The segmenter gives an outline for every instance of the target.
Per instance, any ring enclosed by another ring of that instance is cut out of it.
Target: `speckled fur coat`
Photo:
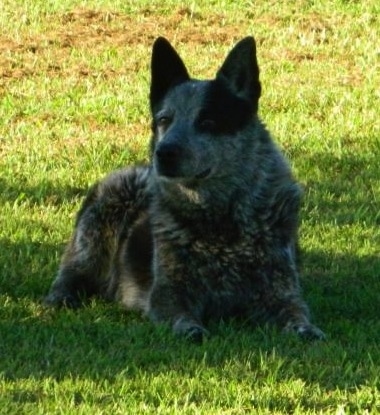
[[[137,308],[146,313],[152,321],[169,323],[175,332],[198,342],[208,333],[204,324],[209,320],[239,315],[256,322],[273,321],[285,330],[307,338],[323,338],[323,333],[309,322],[308,309],[301,297],[296,264],[297,229],[301,190],[292,176],[289,166],[257,115],[261,90],[254,38],[247,36],[232,49],[213,80],[203,81],[191,79],[180,57],[164,38],[157,39],[153,47],[150,99],[152,119],[151,165],[143,167],[135,167],[113,173],[91,189],[78,215],[74,233],[63,257],[59,272],[46,299],[48,305],[78,306],[85,297],[96,295],[120,301],[128,308]]]

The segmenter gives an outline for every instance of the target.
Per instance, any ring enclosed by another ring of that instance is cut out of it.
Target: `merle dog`
[[[151,163],[146,166],[129,168],[113,173],[91,189],[78,215],[73,236],[67,247],[56,279],[45,302],[52,305],[78,306],[85,297],[96,295],[120,301],[127,307],[143,310],[153,322],[168,322],[176,333],[200,341],[207,332],[205,324],[209,318],[217,319],[233,316],[242,316],[255,322],[273,321],[287,332],[294,332],[305,338],[324,338],[322,331],[310,323],[308,308],[301,296],[296,261],[297,231],[301,191],[286,161],[258,116],[258,104],[261,92],[255,43],[253,37],[246,37],[233,48],[212,80],[195,80],[190,77],[182,60],[166,39],[160,37],[155,41],[152,52],[150,102],[152,118]]]

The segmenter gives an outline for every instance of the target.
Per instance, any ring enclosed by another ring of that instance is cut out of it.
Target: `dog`
[[[77,307],[87,298],[95,295],[111,300],[120,301],[126,308],[142,310],[153,322],[170,324],[175,333],[199,343],[209,333],[205,326],[209,320],[242,317],[253,324],[273,322],[286,332],[293,332],[306,339],[324,339],[324,333],[310,322],[308,308],[301,295],[297,266],[298,229],[301,188],[293,177],[288,163],[258,116],[258,106],[261,90],[254,37],[246,37],[234,46],[212,80],[198,80],[191,78],[180,56],[167,40],[161,37],[153,45],[151,65],[150,107],[152,116],[151,161],[149,165],[132,167],[113,173],[91,188],[77,216],[74,233],[65,251],[57,276],[45,301],[47,305]]]

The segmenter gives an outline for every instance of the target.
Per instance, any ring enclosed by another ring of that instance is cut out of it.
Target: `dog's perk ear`
[[[158,37],[154,43],[152,52],[151,65],[151,76],[150,101],[152,112],[156,105],[160,102],[169,90],[172,87],[190,79],[186,68],[182,60],[178,54],[168,41],[162,37]]]
[[[253,108],[257,111],[258,103],[261,93],[261,86],[259,80],[259,69],[256,54],[256,46],[254,38],[249,36],[238,42],[230,52],[221,67],[217,73],[217,79],[221,79],[228,84],[234,94],[245,99],[247,99],[253,104]]]

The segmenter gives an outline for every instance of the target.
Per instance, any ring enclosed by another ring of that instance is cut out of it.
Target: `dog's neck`
[[[217,230],[218,227],[239,227],[244,225],[236,223],[235,216],[236,209],[241,209],[237,206],[237,202],[250,204],[248,200],[249,196],[249,189],[242,189],[235,186],[235,183],[225,183],[229,179],[222,180],[210,179],[210,183],[205,182],[197,185],[193,184],[189,185],[180,181],[166,181],[153,176],[152,185],[155,188],[152,194],[154,198],[153,202],[159,210],[170,210],[176,218],[180,218],[185,222],[192,222],[194,227],[198,224],[208,224],[210,228]],[[239,197],[234,196],[238,191]],[[209,231],[204,229],[205,232]]]

